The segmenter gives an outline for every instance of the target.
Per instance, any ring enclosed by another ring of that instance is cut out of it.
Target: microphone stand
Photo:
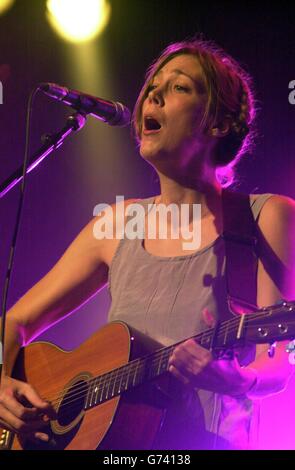
[[[81,130],[86,122],[86,115],[80,112],[76,112],[68,117],[65,126],[58,132],[54,134],[46,134],[43,138],[43,144],[35,154],[33,155],[32,160],[26,171],[26,175],[33,170],[52,152],[60,147],[64,141],[72,132]],[[21,166],[0,185],[0,199],[6,195],[15,185],[22,181],[23,177],[23,167]],[[4,338],[6,319],[6,308],[2,307],[2,321],[0,327],[0,384],[1,382],[1,378],[4,355]],[[10,268],[8,271],[8,275],[5,280],[5,285],[4,289],[7,289]],[[12,253],[10,253],[10,262],[12,257]]]
[[[80,112],[77,112],[67,118],[67,122],[61,131],[54,134],[46,134],[45,136],[43,145],[39,149],[33,156],[32,159],[33,160],[28,167],[26,174],[30,173],[33,170],[53,151],[57,149],[62,145],[64,141],[71,133],[75,131],[79,131],[85,124],[86,120],[86,116]],[[0,185],[0,199],[4,197],[15,185],[22,181],[23,175],[23,167],[21,166],[2,183]]]

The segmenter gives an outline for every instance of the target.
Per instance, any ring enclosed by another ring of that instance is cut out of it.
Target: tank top
[[[155,256],[146,251],[144,247],[144,239],[121,239],[114,256],[109,271],[108,287],[111,298],[111,305],[108,315],[108,321],[122,320],[132,327],[155,339],[164,345],[169,345],[188,338],[209,328],[202,318],[202,312],[205,307],[220,321],[232,318],[232,313],[228,311],[225,272],[225,252],[224,241],[221,234],[210,244],[192,254],[169,257]],[[227,448],[231,448],[244,449],[252,447],[259,412],[257,404],[245,397],[232,397],[200,389],[196,390],[197,400],[191,412],[196,414],[196,420],[201,413],[206,431],[211,440],[210,448]],[[264,204],[273,194],[261,194],[259,195],[250,195],[250,203],[254,218],[256,221]],[[143,206],[145,215],[152,209],[155,197],[151,197],[137,202]],[[239,357],[240,365],[246,365],[255,358],[246,350]]]

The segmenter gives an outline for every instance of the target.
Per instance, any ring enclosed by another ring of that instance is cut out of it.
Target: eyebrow
[[[187,73],[186,73],[182,70],[178,69],[175,69],[171,70],[171,73],[176,73],[178,75],[184,75],[189,78],[194,82],[196,81],[192,76]],[[159,70],[159,72],[157,72],[154,76],[154,78],[158,76],[156,75],[161,75],[163,72],[163,70]]]
[[[194,78],[190,75],[183,71],[183,70],[176,68],[171,71],[171,73],[175,73],[177,75],[183,75],[187,77],[196,85],[203,91],[207,90],[206,89],[206,85],[203,78],[202,77]],[[153,80],[159,75],[163,73],[162,69],[155,74],[152,80]]]

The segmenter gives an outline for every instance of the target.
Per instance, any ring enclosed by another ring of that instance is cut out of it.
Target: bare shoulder
[[[276,233],[283,229],[294,229],[295,225],[295,201],[291,198],[286,196],[273,194],[273,196],[268,199],[262,207],[259,219],[259,225],[263,233],[267,234]]]
[[[102,223],[107,224],[112,224],[108,227],[114,226],[112,227],[116,228],[118,223],[122,221],[125,222],[127,215],[129,209],[127,208],[141,200],[134,198],[126,199],[122,198],[122,200],[118,200],[111,204],[100,204],[95,208],[94,213],[94,217],[91,222],[92,225],[100,221],[102,226]]]
[[[292,300],[295,298],[295,288],[293,280],[295,275],[295,245],[293,240],[295,231],[295,202],[292,198],[280,195],[273,195],[263,204],[258,221],[259,230],[260,234],[259,239],[259,258],[257,284],[257,304],[261,307],[273,304],[281,299]],[[265,345],[261,345],[256,348],[261,351],[265,349]],[[284,348],[286,343],[282,342],[279,348]]]
[[[109,267],[111,263],[120,241],[122,229],[124,229],[129,206],[139,201],[139,199],[133,198],[129,199],[123,199],[112,204],[108,205],[101,205],[97,206],[95,214],[93,218],[85,228],[88,237],[91,237],[91,242],[96,254],[102,262],[103,261]]]
[[[95,207],[94,216],[84,227],[72,243],[66,253],[69,253],[80,260],[82,256],[85,262],[86,259],[95,266],[99,266],[102,263],[109,267],[119,243],[120,238],[116,237],[117,231],[117,224],[123,216],[123,223],[126,214],[126,210],[130,205],[139,200],[135,199],[127,199],[121,202],[110,204],[102,204]]]
[[[291,268],[295,259],[295,245],[293,241],[295,230],[295,201],[290,197],[279,195],[274,195],[266,201],[261,210],[258,222],[258,225],[261,232],[266,241],[275,253],[281,260],[285,264]]]
[[[274,211],[280,213],[280,212],[291,211],[291,212],[295,210],[295,201],[293,198],[286,196],[277,194],[273,194],[266,202],[263,207],[263,212],[270,211]]]

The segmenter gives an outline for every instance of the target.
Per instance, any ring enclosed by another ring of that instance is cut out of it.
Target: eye
[[[174,89],[177,91],[184,92],[188,92],[191,90],[187,87],[182,85],[176,84],[175,86],[174,84]]]
[[[154,84],[150,84],[147,88],[146,94],[147,92],[147,94],[152,91],[158,86]]]

